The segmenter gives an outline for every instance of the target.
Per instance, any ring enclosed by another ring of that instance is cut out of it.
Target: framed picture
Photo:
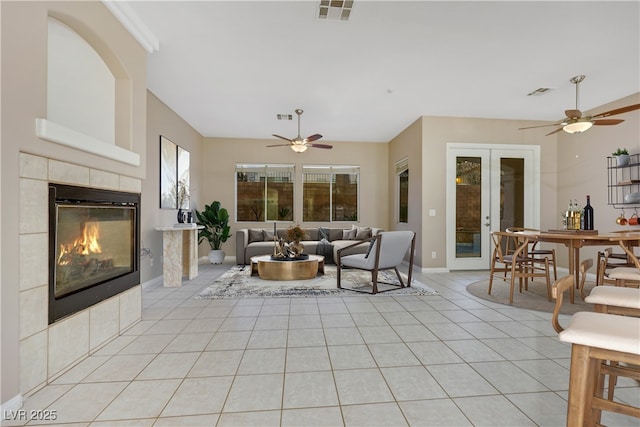
[[[189,193],[190,153],[167,138],[161,135],[160,138],[160,209],[189,209]]]
[[[190,172],[190,152],[179,146],[177,148],[177,166],[178,188],[178,209],[189,209],[190,201],[189,192],[190,178],[189,180]]]

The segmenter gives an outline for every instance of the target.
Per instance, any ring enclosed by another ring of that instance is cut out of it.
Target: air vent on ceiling
[[[348,21],[352,10],[354,1],[352,0],[321,0],[319,6],[319,11],[318,18],[322,20],[343,21]]]
[[[277,114],[277,120],[292,120],[292,114]]]
[[[527,96],[540,96],[551,90],[550,88],[539,88],[534,91],[527,94]]]

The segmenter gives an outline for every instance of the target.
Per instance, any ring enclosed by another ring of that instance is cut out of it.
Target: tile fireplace
[[[140,245],[140,194],[49,183],[49,310],[48,319],[49,325],[64,317],[83,310],[120,293],[140,283],[139,261]]]

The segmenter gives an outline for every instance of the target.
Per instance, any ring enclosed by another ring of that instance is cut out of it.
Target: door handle
[[[490,226],[490,222],[489,224],[488,222],[484,224],[487,228],[488,227]]]

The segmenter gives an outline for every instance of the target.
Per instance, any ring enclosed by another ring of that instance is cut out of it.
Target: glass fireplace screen
[[[132,272],[135,267],[135,207],[129,206],[78,204],[56,204],[55,299]]]

